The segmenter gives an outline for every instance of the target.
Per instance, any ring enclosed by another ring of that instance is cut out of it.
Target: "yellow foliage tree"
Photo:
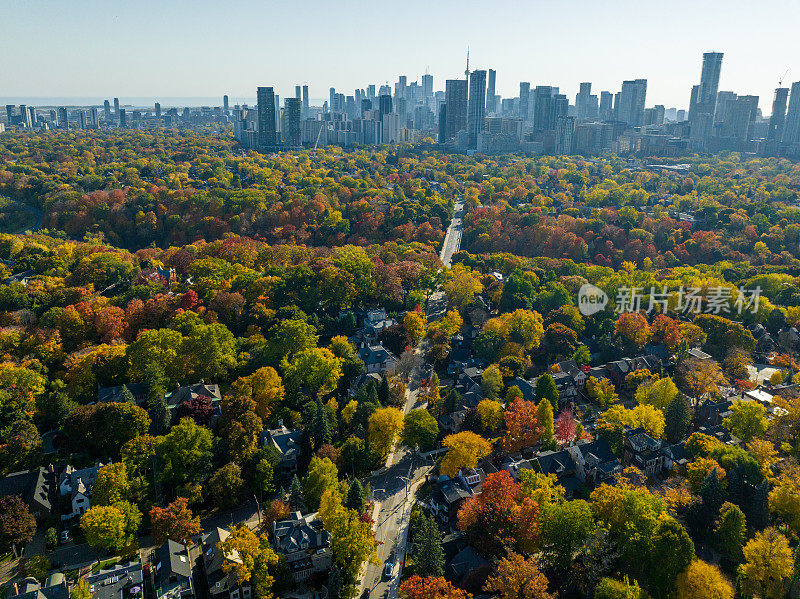
[[[480,436],[470,431],[462,431],[462,432],[446,436],[442,444],[449,449],[441,463],[440,468],[441,473],[451,477],[456,475],[460,469],[467,469],[474,468],[479,460],[491,453],[491,444]]]

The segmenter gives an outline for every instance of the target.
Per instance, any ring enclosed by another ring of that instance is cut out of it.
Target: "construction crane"
[[[787,69],[779,79],[778,86],[778,87],[782,87],[782,83],[784,79],[788,73],[789,69],[787,67]]]

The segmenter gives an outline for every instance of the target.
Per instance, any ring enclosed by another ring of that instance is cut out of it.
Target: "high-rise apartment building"
[[[257,113],[258,135],[258,145],[261,147],[272,147],[276,145],[277,141],[277,135],[275,101],[274,89],[271,87],[257,87]]]
[[[159,102],[155,102],[155,114],[156,118],[161,118],[161,106]]]
[[[782,141],[786,143],[800,143],[800,81],[792,83],[791,93],[782,137]]]
[[[496,81],[496,71],[493,69],[489,69],[488,72],[486,99],[486,113],[491,114],[497,112]]]
[[[580,120],[592,120],[598,117],[598,100],[597,96],[591,94],[591,82],[580,83],[580,90],[576,96],[575,103],[575,116]]]
[[[479,133],[483,130],[486,113],[486,82],[487,72],[484,70],[475,70],[470,74],[468,104],[468,144],[471,149],[477,148],[477,140]]]
[[[555,155],[569,155],[573,153],[573,143],[576,118],[571,116],[563,115],[557,118],[555,125]]]
[[[533,125],[535,130],[553,130],[555,121],[554,118],[554,88],[551,86],[536,86],[533,93]]]
[[[723,53],[713,52],[706,52],[703,56],[700,84],[693,86],[690,99],[689,114],[689,120],[691,125],[690,137],[694,146],[699,149],[704,149],[714,130],[715,114],[717,109],[718,91]]]
[[[302,85],[302,109],[301,114],[302,118],[307,118],[309,113],[309,90],[308,85]]]
[[[449,140],[453,139],[458,131],[466,130],[467,126],[467,114],[468,110],[467,99],[468,95],[467,91],[468,81],[461,79],[451,79],[446,81],[445,89],[446,115],[445,138]]]
[[[391,95],[387,94],[380,95],[378,100],[379,120],[382,124],[384,115],[392,113],[392,99]]]
[[[769,124],[767,139],[770,140],[780,141],[782,138],[786,116],[787,103],[789,94],[789,88],[777,88],[775,92]]]
[[[285,107],[283,116],[284,124],[282,132],[284,142],[287,146],[296,147],[301,145],[302,141],[301,136],[302,132],[301,125],[301,97],[285,98],[284,103]]]
[[[519,106],[518,104],[519,117],[523,120],[523,122],[529,119],[530,84],[529,82],[520,82]]]
[[[111,119],[110,101],[106,100],[104,102],[104,117],[106,121],[110,121]]]
[[[599,119],[602,121],[610,121],[614,119],[613,108],[613,94],[608,91],[601,91],[598,113]]]
[[[623,81],[618,104],[615,108],[617,120],[624,122],[635,127],[641,127],[644,123],[644,113],[647,85],[647,79],[638,79],[634,80]]]
[[[119,127],[122,128],[126,128],[127,124],[127,120],[126,113],[125,109],[119,109],[117,113],[118,115]]]
[[[114,98],[113,100],[114,106],[114,113],[117,118],[119,118],[120,112],[120,103],[118,98]]]

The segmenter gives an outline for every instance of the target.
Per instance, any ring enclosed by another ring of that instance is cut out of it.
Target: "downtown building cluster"
[[[556,86],[520,82],[518,96],[506,98],[496,93],[497,73],[494,69],[469,70],[469,60],[463,78],[446,79],[443,90],[434,90],[434,77],[426,73],[418,82],[401,75],[393,86],[372,84],[346,95],[332,87],[321,105],[310,105],[309,85],[296,85],[294,97],[280,98],[274,87],[257,87],[255,107],[240,103],[231,108],[225,95],[222,105],[163,109],[157,101],[152,109],[121,107],[118,98],[99,107],[58,107],[6,106],[5,126],[24,129],[86,129],[97,128],[196,127],[233,123],[234,135],[243,148],[267,151],[305,147],[376,145],[428,141],[450,151],[491,154],[510,152],[567,155],[599,155],[604,154],[677,156],[694,152],[734,151],[760,155],[800,157],[800,82],[776,88],[769,118],[762,115],[758,97],[719,89],[724,54],[718,52],[704,53],[699,83],[691,88],[688,111],[661,105],[647,106],[647,78],[624,80],[619,90],[593,93],[592,82],[581,82],[573,101]]]

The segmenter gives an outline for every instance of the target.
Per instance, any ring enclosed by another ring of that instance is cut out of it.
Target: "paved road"
[[[458,199],[454,207],[454,215],[446,234],[440,254],[440,258],[446,268],[450,266],[453,255],[459,251],[462,235],[463,220],[462,222],[463,213],[464,199]]]
[[[403,446],[397,445],[392,453],[388,456],[385,468],[373,475],[369,481],[375,500],[377,515],[373,512],[376,521],[375,532],[378,545],[378,563],[366,565],[360,592],[369,591],[370,599],[388,598],[395,599],[398,595],[399,580],[406,551],[408,527],[417,491],[432,465]],[[421,368],[417,367],[412,373],[409,381],[404,412],[425,406],[424,402],[419,402],[419,384],[421,376]],[[388,560],[395,565],[391,577],[384,576],[384,566]],[[426,346],[424,342],[414,350],[422,364]]]

